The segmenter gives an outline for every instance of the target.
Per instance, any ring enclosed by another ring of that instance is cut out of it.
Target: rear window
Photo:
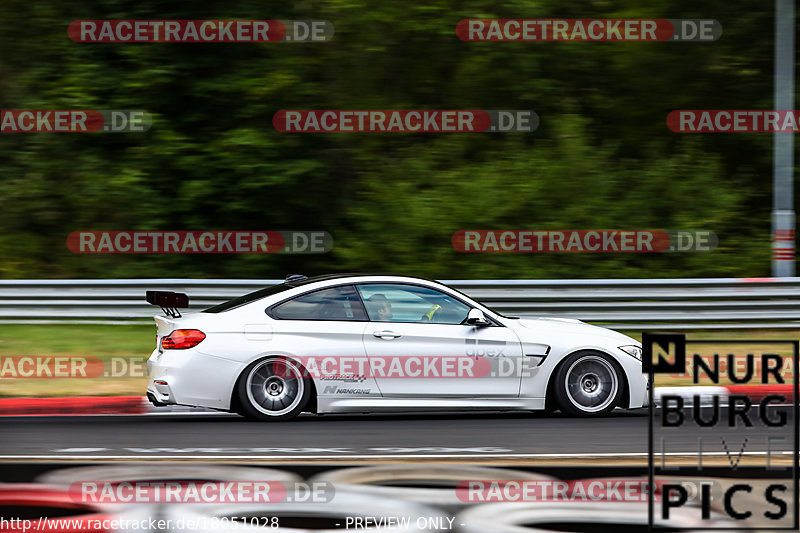
[[[263,298],[269,296],[291,289],[295,287],[283,283],[262,289],[256,291],[227,301],[204,310],[201,312],[210,313],[218,313],[233,309],[250,303]]]
[[[366,316],[357,293],[352,286],[340,286],[316,291],[302,295],[274,307],[271,311],[271,315],[275,318],[293,320],[324,320],[347,321],[366,321]]]

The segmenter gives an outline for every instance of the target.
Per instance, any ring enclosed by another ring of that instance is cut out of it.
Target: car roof
[[[412,276],[406,276],[394,274],[372,273],[342,273],[338,274],[330,274],[314,276],[294,281],[286,281],[283,283],[291,287],[297,287],[321,281],[328,281],[338,279],[358,277],[383,277],[404,278],[420,280],[438,283],[434,280]]]

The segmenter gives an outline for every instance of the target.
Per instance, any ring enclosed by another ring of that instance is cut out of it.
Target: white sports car
[[[642,372],[640,343],[620,333],[574,320],[547,318],[524,319],[502,316],[450,287],[434,281],[400,276],[356,275],[305,276],[292,275],[283,282],[182,317],[177,308],[188,307],[188,297],[181,293],[148,291],[147,302],[163,307],[164,316],[156,316],[157,346],[148,361],[147,398],[157,406],[175,404],[229,411],[260,420],[291,419],[302,412],[327,413],[428,410],[556,410],[579,416],[603,415],[616,407],[632,409],[646,406],[649,399],[647,378]]]

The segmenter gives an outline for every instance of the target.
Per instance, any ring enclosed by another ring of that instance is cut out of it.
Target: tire
[[[548,415],[551,415],[557,412],[559,408],[558,404],[554,398],[548,398],[546,402],[545,407],[542,412]]]
[[[561,411],[569,415],[582,417],[599,416],[609,413],[618,405],[623,392],[624,380],[618,365],[607,356],[598,352],[579,352],[568,357],[559,367],[555,374],[555,380],[553,389],[556,401]]]
[[[242,415],[252,419],[277,421],[293,419],[305,409],[309,402],[312,388],[305,371],[298,363],[283,357],[269,357],[252,363],[245,369],[237,386]]]

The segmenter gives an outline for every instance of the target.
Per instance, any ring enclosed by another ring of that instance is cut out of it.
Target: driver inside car
[[[391,303],[386,297],[385,295],[379,293],[373,295],[367,299],[366,303],[369,311],[370,317],[378,321],[391,321],[392,317]]]

